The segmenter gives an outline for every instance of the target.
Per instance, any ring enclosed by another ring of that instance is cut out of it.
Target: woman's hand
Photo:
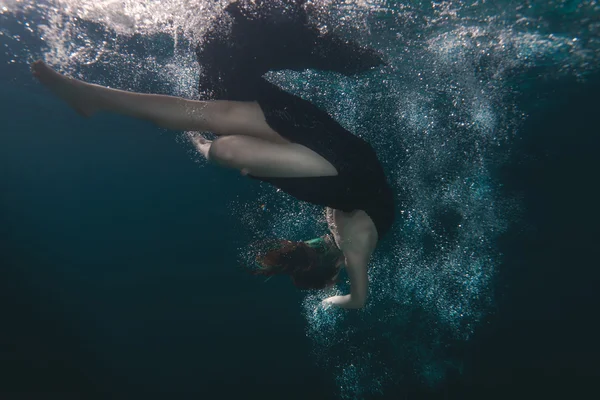
[[[348,309],[360,308],[364,305],[361,302],[353,301],[350,295],[345,295],[341,296],[337,295],[338,296],[333,296],[322,300],[322,304],[324,308],[335,307],[347,308]]]

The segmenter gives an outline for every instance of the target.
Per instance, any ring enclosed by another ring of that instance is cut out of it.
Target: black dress
[[[357,209],[365,211],[374,222],[380,239],[389,230],[394,220],[394,207],[393,194],[374,151],[368,143],[342,127],[327,113],[311,103],[287,92],[263,79],[262,75],[269,71],[287,69],[295,70],[314,69],[333,71],[349,75],[365,71],[383,62],[379,54],[372,50],[344,40],[332,34],[323,35],[309,23],[301,1],[245,0],[230,4],[205,34],[196,51],[201,70],[199,83],[201,91],[210,99],[258,102],[270,127],[289,141],[303,145],[319,154],[331,163],[339,171],[337,176],[297,178],[254,178],[270,183],[300,200],[349,212]]]

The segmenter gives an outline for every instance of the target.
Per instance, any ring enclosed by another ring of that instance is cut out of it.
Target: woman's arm
[[[368,293],[368,280],[367,269],[370,256],[370,252],[360,251],[349,251],[345,258],[346,268],[351,286],[350,295],[328,297],[323,301],[324,305],[332,305],[350,309],[357,309],[365,306]]]
[[[344,308],[355,309],[364,307],[368,294],[368,279],[367,270],[369,261],[376,244],[376,238],[371,234],[367,232],[353,238],[350,245],[344,248],[346,270],[350,281],[351,286],[350,295],[329,297],[323,301],[323,305],[329,305],[338,306]]]

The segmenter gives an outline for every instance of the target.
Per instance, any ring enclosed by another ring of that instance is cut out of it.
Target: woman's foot
[[[39,60],[32,64],[31,69],[34,76],[57,96],[66,102],[77,112],[81,115],[88,117],[94,114],[98,109],[94,101],[95,94],[93,90],[93,86],[87,83],[62,75],[54,70],[43,61]]]
[[[204,137],[200,134],[192,133],[187,133],[188,137],[196,149],[208,160],[208,153],[210,149],[212,142]]]

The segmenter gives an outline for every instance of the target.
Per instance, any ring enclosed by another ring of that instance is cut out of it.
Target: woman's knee
[[[239,167],[240,155],[240,146],[238,141],[235,136],[225,136],[218,138],[212,142],[210,149],[208,153],[210,161],[224,166],[235,167],[233,168]]]

